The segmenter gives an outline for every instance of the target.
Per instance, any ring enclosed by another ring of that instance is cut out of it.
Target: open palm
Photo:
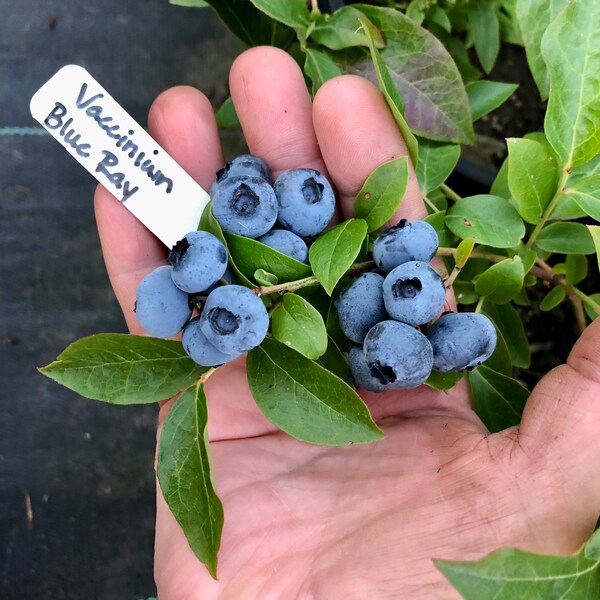
[[[468,388],[462,383],[446,394],[423,386],[415,390],[362,395],[386,438],[373,444],[331,448],[304,444],[278,431],[256,408],[247,385],[243,358],[220,368],[206,383],[211,445],[217,492],[223,503],[225,518],[216,582],[194,555],[159,491],[157,497],[155,573],[160,600],[389,598],[446,599],[458,597],[435,568],[431,559],[470,560],[506,545],[547,553],[573,553],[590,534],[600,511],[600,435],[600,325],[591,325],[575,347],[567,364],[546,375],[531,396],[520,426],[491,436],[470,407]],[[266,159],[275,175],[288,168],[311,167],[327,173],[338,191],[338,219],[350,218],[353,199],[368,174],[381,163],[408,152],[379,91],[366,80],[352,76],[339,77],[322,86],[312,104],[300,70],[288,55],[272,48],[255,48],[241,55],[231,68],[230,89],[251,152]],[[223,160],[211,105],[200,92],[184,87],[166,91],[153,105],[148,122],[152,136],[207,190]],[[137,282],[148,272],[165,261],[167,249],[101,186],[96,193],[96,213],[108,272],[132,333],[141,333],[132,310]],[[397,218],[422,218],[425,214],[414,175]],[[161,406],[160,424],[174,400]]]

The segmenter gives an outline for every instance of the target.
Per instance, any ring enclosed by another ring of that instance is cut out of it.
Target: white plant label
[[[209,200],[208,194],[173,160],[85,69],[76,65],[68,65],[59,70],[32,98],[30,107],[33,117],[79,161],[82,165],[167,246],[171,247],[187,233],[196,229],[202,212]]]

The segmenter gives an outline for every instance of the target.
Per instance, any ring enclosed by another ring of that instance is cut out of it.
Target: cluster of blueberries
[[[152,336],[165,338],[173,336],[183,330],[182,341],[184,349],[193,360],[203,366],[216,366],[229,362],[260,344],[267,334],[269,323],[268,313],[261,299],[246,287],[233,284],[233,278],[228,270],[227,249],[217,237],[203,230],[189,233],[173,247],[168,257],[169,265],[161,266],[146,276],[137,287],[135,310],[140,326]],[[271,173],[265,162],[254,155],[241,155],[219,170],[210,190],[213,214],[224,231],[252,238],[301,262],[308,261],[308,249],[303,237],[315,237],[328,225],[335,211],[335,195],[327,179],[316,170],[303,168],[284,171],[271,186]],[[191,320],[193,309],[199,296],[204,301],[201,314]],[[277,222],[282,228],[272,229]]]
[[[359,275],[340,293],[334,303],[343,334],[356,344],[349,352],[349,366],[357,387],[379,392],[391,389],[413,388],[423,383],[434,369],[441,372],[472,369],[491,356],[496,344],[495,328],[486,316],[476,313],[445,313],[430,326],[425,326],[442,310],[446,292],[442,279],[429,264],[438,247],[438,236],[427,222],[402,220],[399,224],[382,231],[373,244],[373,261],[384,276],[372,271]],[[184,349],[193,360],[203,366],[218,366],[234,359],[260,344],[269,330],[269,316],[261,298],[248,288],[235,284],[229,271],[227,249],[218,238],[206,231],[192,231],[175,245],[168,256],[169,265],[159,267],[145,277],[137,288],[135,312],[142,329],[154,337],[169,338],[183,330],[182,341]],[[305,238],[315,237],[327,227],[335,211],[335,196],[330,184],[322,174],[312,169],[294,169],[283,172],[272,184],[269,168],[263,160],[253,155],[242,155],[219,171],[210,191],[214,216],[224,231],[252,238],[298,261],[307,262],[308,250]],[[192,313],[200,298],[201,313],[192,319]]]
[[[440,372],[461,371],[474,368],[491,356],[496,344],[496,331],[490,320],[484,315],[477,313],[445,313],[430,326],[426,326],[443,308],[446,292],[442,277],[428,264],[438,249],[438,237],[434,228],[426,222],[401,220],[398,224],[382,231],[373,244],[373,260],[383,275],[373,272],[364,273],[355,278],[339,295],[335,303],[341,329],[345,336],[357,344],[349,352],[349,365],[357,387],[379,392],[391,389],[405,389],[417,387],[426,381],[433,369]]]

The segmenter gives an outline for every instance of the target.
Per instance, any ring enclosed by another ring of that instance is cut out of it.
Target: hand
[[[593,323],[582,336],[565,364],[546,375],[530,397],[520,426],[491,435],[470,407],[468,388],[460,384],[446,394],[423,386],[415,390],[362,395],[386,438],[372,444],[338,448],[312,446],[294,440],[271,425],[258,410],[247,387],[243,357],[220,368],[206,383],[209,411],[209,430],[217,491],[224,504],[225,521],[216,582],[188,548],[186,539],[158,490],[156,533],[155,574],[160,600],[390,598],[445,600],[459,597],[432,564],[432,559],[475,560],[499,547],[510,546],[545,553],[572,553],[590,536],[600,510],[600,400],[600,323]],[[232,66],[230,88],[250,151],[266,159],[276,176],[284,169],[303,166],[325,171],[339,192],[338,219],[352,217],[352,201],[368,174],[381,163],[408,152],[381,95],[371,83],[354,76],[338,77],[321,87],[312,105],[299,68],[286,53],[270,48],[256,48],[243,53]],[[207,190],[223,160],[211,104],[200,92],[182,86],[161,94],[150,110],[149,127],[153,137]],[[166,248],[101,186],[96,193],[97,219],[108,272],[132,333],[141,333],[133,312],[135,287],[142,276],[166,260]],[[414,175],[397,218],[421,218],[426,214]],[[159,422],[163,422],[173,400],[162,405]]]

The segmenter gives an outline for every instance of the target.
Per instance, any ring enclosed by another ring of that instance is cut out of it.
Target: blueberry
[[[208,232],[202,231],[194,231],[189,233],[181,240],[177,242],[169,254],[168,259],[173,268],[172,273],[173,281],[181,290],[191,293],[204,291],[216,283],[223,275],[227,267],[228,258],[225,246],[217,237]]]
[[[263,159],[257,156],[249,154],[244,154],[235,158],[216,173],[216,181],[218,184],[228,178],[243,175],[262,178],[269,183],[271,182],[271,173],[269,167]]]
[[[427,263],[412,261],[400,265],[392,270],[386,277],[383,284],[383,297],[385,306],[388,313],[393,319],[412,325],[419,325],[424,324],[434,318],[443,307],[445,299],[445,289],[442,279]]]
[[[213,200],[213,215],[219,223],[224,231],[252,238],[257,238],[269,231],[277,219],[277,201],[273,189],[265,180],[255,177],[240,175],[226,179],[218,185]]]
[[[370,329],[365,338],[363,348],[365,357],[371,376],[377,380],[383,385],[388,386],[392,389],[405,389],[417,387],[425,382],[431,372],[433,363],[433,354],[431,345],[426,337],[418,330],[404,323],[390,320],[386,320],[377,324]]]
[[[345,336],[357,343],[362,343],[369,329],[378,322],[388,318],[383,301],[382,288],[384,279],[381,275],[374,273],[364,273],[354,279],[350,285],[342,291],[334,303],[338,316],[340,327]]]
[[[134,309],[138,321],[146,333],[155,337],[164,338],[171,337],[179,333],[190,318],[192,310],[188,301],[188,294],[176,287],[172,279],[172,266],[165,265],[156,269],[144,277],[137,287],[136,294],[136,300]]]
[[[306,263],[308,259],[308,249],[306,243],[298,236],[290,231],[277,229],[278,230],[272,230],[259,238],[258,241],[292,258],[301,262]]]
[[[375,241],[373,248],[373,258],[377,266],[383,271],[388,272],[399,265],[411,261],[429,262],[436,252],[439,245],[439,238],[434,228],[428,223],[424,221],[409,221],[403,219],[396,225],[382,231]]]
[[[497,337],[495,328],[491,321],[484,315],[477,313],[445,313],[432,325],[425,332],[433,348],[434,358],[433,369],[442,372],[470,370],[478,366],[492,355],[496,345]]]
[[[277,197],[278,207],[278,220],[283,227],[302,237],[312,237],[323,231],[330,221],[334,213],[335,207],[335,198],[334,193],[327,179],[316,170],[303,168],[285,171],[277,178],[273,186]]]
[[[392,388],[388,385],[384,384],[377,378],[372,376],[361,346],[356,346],[349,350],[348,362],[352,377],[357,388],[361,388],[375,392],[382,392]]]
[[[209,342],[201,329],[200,317],[196,317],[189,322],[185,327],[183,331],[182,340],[183,347],[186,353],[198,364],[202,366],[211,367],[219,366],[237,358],[241,354],[225,354],[221,352]]]
[[[203,308],[200,327],[207,338],[219,351],[225,354],[233,354],[246,352],[260,344],[266,335],[269,324],[269,319],[267,311],[261,299],[247,288],[237,285],[225,285],[217,288],[210,293]]]

